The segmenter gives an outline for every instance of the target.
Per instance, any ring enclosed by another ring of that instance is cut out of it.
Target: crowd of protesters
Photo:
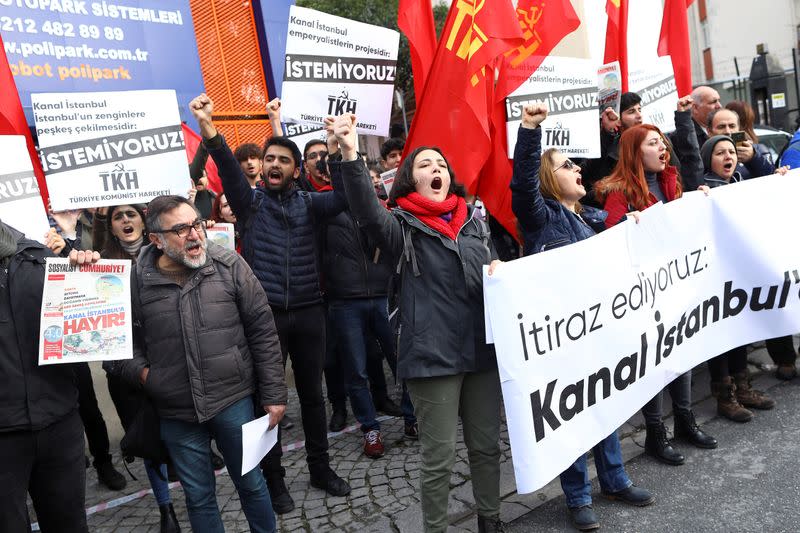
[[[36,366],[45,256],[62,255],[79,264],[104,259],[131,259],[133,266],[134,359],[104,363],[108,388],[121,423],[127,431],[148,401],[154,406],[162,455],[145,458],[145,468],[160,512],[162,533],[180,531],[169,493],[168,478],[180,479],[193,531],[224,531],[215,493],[214,470],[227,465],[252,532],[276,531],[276,516],[296,507],[283,479],[281,432],[292,424],[284,415],[288,398],[283,367],[292,359],[311,486],[335,496],[348,496],[351,486],[331,468],[327,431],[341,431],[347,423],[347,399],[363,433],[363,454],[377,460],[386,453],[377,412],[404,418],[404,438],[419,440],[421,458],[420,493],[425,531],[447,530],[447,505],[459,420],[468,454],[479,532],[500,531],[500,384],[494,347],[484,341],[482,270],[488,264],[490,276],[499,263],[584,240],[660,202],[679,201],[685,191],[713,188],[788,170],[773,163],[753,132],[752,111],[744,101],[721,106],[719,95],[706,86],[679,100],[672,135],[642,121],[641,98],[633,92],[622,95],[620,111],[600,109],[601,158],[573,162],[557,149],[542,150],[540,125],[549,111],[539,104],[525,106],[515,149],[511,193],[520,234],[511,237],[465,193],[444,153],[435,147],[414,146],[403,159],[404,141],[394,137],[383,144],[380,161],[366,162],[357,151],[354,115],[327,118],[327,140],[314,139],[301,148],[280,133],[280,100],[269,102],[268,111],[276,136],[231,148],[212,122],[213,102],[204,94],[189,103],[203,139],[191,165],[188,197],[162,195],[146,205],[123,205],[51,214],[54,224],[42,244],[25,238],[9,219],[0,222],[0,339],[6,383],[0,421],[0,451],[4,458],[2,516],[9,531],[29,529],[26,494],[30,495],[41,531],[86,531],[84,430],[101,484],[121,491],[127,482],[112,464],[107,432],[87,364]],[[747,423],[757,410],[774,408],[776,402],[751,386],[745,346],[709,359],[710,388],[721,417]],[[632,483],[625,470],[617,432],[584,447],[592,450],[603,496],[635,506],[651,505],[656,497]],[[585,454],[559,476],[573,524],[582,531],[598,528]],[[674,413],[674,438],[703,449],[721,445],[699,427],[692,411],[691,370],[667,385]],[[685,458],[667,435],[662,390],[641,408],[646,424],[645,452],[667,465],[681,465]],[[262,416],[278,428],[278,442],[255,469],[242,475],[242,424]],[[797,352],[790,335],[765,342],[781,380],[795,378]],[[215,222],[235,225],[235,252],[208,243],[205,228]],[[399,406],[387,394],[384,359],[403,390]],[[210,191],[204,168],[209,157],[216,163],[224,192]],[[397,173],[388,196],[379,174],[394,169]],[[332,413],[327,415],[323,379]]]

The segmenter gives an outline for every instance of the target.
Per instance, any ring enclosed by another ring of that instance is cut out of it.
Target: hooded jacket
[[[473,216],[474,209],[470,208],[467,218],[453,241],[424,224],[412,214],[401,209],[388,210],[379,202],[363,159],[342,162],[342,175],[348,203],[356,221],[400,267],[398,306],[400,315],[398,337],[398,379],[421,378],[491,370],[497,367],[494,346],[486,344],[483,301],[483,267],[496,258],[487,224]]]
[[[159,273],[156,262],[162,253],[150,244],[141,250],[135,269],[136,280],[132,280],[134,323],[134,360],[110,362],[103,367],[112,374],[120,375],[130,383],[138,385],[142,368],[150,367],[144,387],[162,418],[204,423],[236,401],[256,393],[260,405],[286,405],[287,394],[280,346],[271,310],[263,290],[247,264],[238,254],[209,242],[207,264],[195,270],[183,287]]]

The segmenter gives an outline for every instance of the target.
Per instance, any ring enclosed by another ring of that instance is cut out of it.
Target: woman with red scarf
[[[422,460],[420,481],[425,532],[443,532],[448,528],[447,507],[450,477],[455,459],[458,420],[460,415],[469,458],[479,531],[502,531],[499,513],[500,449],[500,385],[494,347],[486,344],[482,290],[482,269],[496,259],[487,224],[475,216],[473,207],[467,205],[463,186],[457,184],[447,160],[437,148],[420,147],[412,151],[399,167],[389,198],[390,211],[384,208],[377,197],[367,168],[355,149],[355,116],[343,115],[330,125],[342,151],[342,181],[351,212],[359,224],[379,243],[382,253],[388,253],[400,272],[397,284],[399,313],[397,378],[406,381],[418,418]]]

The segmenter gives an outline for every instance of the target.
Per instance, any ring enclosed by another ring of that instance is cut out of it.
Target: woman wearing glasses
[[[646,209],[658,202],[668,202],[681,197],[683,190],[681,178],[677,168],[671,164],[670,157],[665,138],[658,128],[649,124],[642,124],[624,131],[619,142],[619,161],[613,173],[596,184],[595,189],[598,200],[603,202],[608,215],[605,226],[610,227],[625,219],[627,213],[637,217],[637,212]],[[674,436],[688,441],[698,448],[712,449],[717,447],[717,441],[698,428],[691,406],[691,370],[677,378],[667,386],[672,399],[675,422]],[[684,456],[674,449],[667,435],[663,420],[663,390],[641,408],[646,424],[645,452],[664,463],[673,466],[683,464]],[[696,135],[687,137],[691,142],[681,149],[675,148],[685,176],[692,175],[688,181],[693,182],[698,168],[702,168]],[[689,96],[679,101],[678,108],[692,104]]]
[[[107,236],[100,254],[103,259],[129,259],[134,263],[146,239],[145,224],[145,216],[143,206],[134,204],[109,207],[105,220],[105,232]],[[146,472],[161,514],[161,533],[179,532],[180,528],[170,499],[166,465],[145,460],[144,464]],[[139,397],[141,391],[130,386],[118,376],[107,372],[109,392],[123,427],[127,429],[135,417],[140,402]]]
[[[525,255],[543,252],[589,238],[604,229],[605,211],[581,205],[580,200],[586,193],[581,177],[581,168],[556,149],[548,149],[541,155],[541,130],[538,125],[547,117],[547,108],[541,104],[532,104],[524,107],[514,155],[514,170],[511,183],[512,197],[512,208],[519,222],[524,243]],[[633,485],[625,470],[618,437],[616,431],[592,447],[602,493],[608,497],[636,506],[645,506],[654,502],[651,492]],[[573,523],[578,530],[587,531],[599,528],[599,523],[593,509],[586,453],[559,476]]]

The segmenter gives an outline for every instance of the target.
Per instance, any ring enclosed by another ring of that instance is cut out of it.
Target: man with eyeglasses
[[[268,415],[271,427],[279,422],[285,410],[287,392],[280,348],[272,313],[261,285],[241,256],[207,241],[206,222],[187,199],[177,196],[160,196],[149,203],[146,223],[150,244],[140,252],[132,282],[134,323],[134,359],[110,363],[109,370],[130,382],[140,384],[151,398],[159,415],[161,435],[182,485],[193,531],[225,533],[216,499],[209,440],[215,440],[229,470],[251,530],[257,532],[275,532],[276,521],[265,481],[258,468],[242,475],[242,425],[254,419],[253,396]]]
[[[326,350],[326,311],[320,276],[317,236],[321,223],[345,209],[346,201],[334,192],[309,192],[298,190],[294,182],[300,174],[301,154],[295,143],[285,137],[270,137],[262,150],[264,188],[251,189],[231,151],[212,123],[213,101],[204,93],[191,101],[189,106],[200,127],[200,131],[210,155],[217,165],[226,196],[240,226],[242,254],[263,286],[272,306],[284,361],[291,355],[297,392],[299,397],[311,485],[335,496],[348,495],[351,487],[330,468],[325,405],[322,392],[322,375]],[[291,511],[295,506],[284,482],[285,470],[281,465],[281,432],[277,443],[262,463],[275,510],[279,515]]]
[[[324,192],[333,190],[331,184],[331,179],[327,172],[326,160],[328,155],[327,145],[322,139],[312,139],[305,144],[303,155],[303,165],[304,175],[298,181],[302,189],[311,192]]]

